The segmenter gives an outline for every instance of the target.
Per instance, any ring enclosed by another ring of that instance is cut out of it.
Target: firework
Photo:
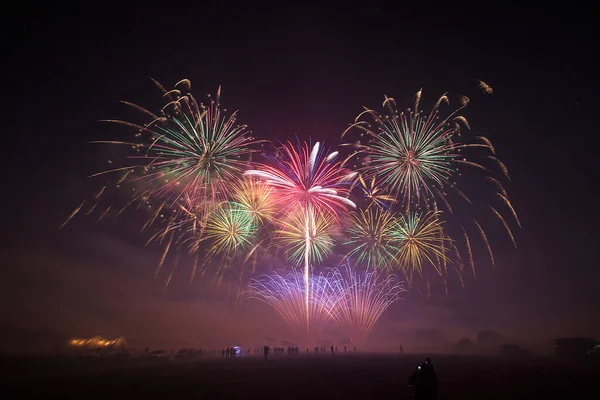
[[[391,109],[391,115],[380,115],[371,109],[361,113],[373,117],[376,129],[372,129],[372,125],[363,121],[356,122],[353,126],[359,128],[370,136],[370,144],[362,148],[368,152],[368,165],[359,169],[365,172],[375,173],[383,186],[405,202],[430,194],[433,186],[443,186],[450,178],[453,172],[452,162],[458,158],[458,150],[462,147],[452,140],[456,127],[449,123],[451,117],[440,119],[437,105],[427,117],[418,111],[397,112],[394,99],[386,98],[384,104]],[[421,99],[419,93],[416,99]]]
[[[255,223],[259,225],[267,224],[273,216],[278,208],[277,199],[273,192],[273,188],[265,183],[250,177],[245,177],[236,182],[232,196],[235,201],[251,215]]]
[[[111,123],[135,129],[134,139],[130,141],[99,141],[93,142],[122,146],[131,152],[125,159],[126,164],[116,167],[110,162],[112,168],[92,175],[92,177],[116,175],[113,180],[87,202],[91,206],[87,215],[96,209],[100,212],[99,221],[111,211],[110,207],[97,207],[105,192],[113,188],[130,197],[130,201],[115,214],[119,215],[127,209],[148,209],[148,218],[141,230],[154,230],[149,241],[156,241],[164,245],[166,251],[161,258],[156,273],[161,269],[169,251],[182,249],[181,243],[191,243],[189,250],[193,253],[200,248],[199,244],[211,242],[213,246],[208,253],[230,252],[244,244],[248,245],[248,235],[240,233],[243,229],[226,237],[223,230],[227,225],[231,228],[247,215],[258,219],[267,217],[268,210],[248,210],[256,214],[244,214],[240,208],[255,206],[241,195],[239,179],[249,166],[249,158],[255,151],[254,146],[260,142],[254,139],[247,127],[236,123],[237,112],[226,113],[220,105],[220,87],[216,96],[203,103],[198,103],[191,93],[191,84],[189,80],[182,80],[176,84],[173,90],[168,91],[155,81],[167,103],[157,114],[131,102],[121,102],[141,113],[146,122],[136,123],[120,120],[103,120]],[[221,205],[233,199],[240,203],[232,215],[226,216]],[[203,236],[207,227],[211,233],[210,239]],[[80,210],[80,206],[69,217],[68,221]],[[235,188],[237,195],[231,195]]]
[[[299,330],[303,330],[308,326],[317,331],[323,328],[333,317],[335,308],[346,293],[337,289],[342,285],[335,282],[329,277],[321,274],[316,276],[310,275],[307,281],[305,273],[294,270],[285,276],[274,272],[269,275],[264,275],[251,280],[245,295],[246,299],[257,299],[267,304],[274,309],[287,324]],[[311,331],[307,329],[306,334],[310,335]],[[308,308],[306,301],[308,297]]]
[[[251,246],[255,237],[256,225],[255,226],[253,215],[237,203],[231,202],[225,202],[217,210],[208,217],[204,234],[206,239],[210,242],[211,246],[208,254],[222,253],[229,254],[239,249],[244,249]]]
[[[395,258],[400,246],[400,236],[397,231],[399,227],[398,220],[394,213],[390,211],[384,211],[378,208],[370,208],[365,211],[359,210],[350,214],[350,224],[346,230],[346,238],[344,245],[351,249],[348,253],[346,257],[354,258],[356,262],[366,264],[367,269],[375,268],[380,269],[391,270],[396,263]]]
[[[360,306],[347,299],[355,288],[354,299],[366,292],[394,297],[399,283],[393,276],[387,282],[381,274],[400,271],[411,285],[414,274],[423,277],[429,292],[429,274],[432,270],[446,282],[448,265],[460,274],[463,270],[462,251],[466,264],[475,272],[476,246],[483,244],[493,265],[492,244],[478,211],[491,211],[517,246],[511,226],[521,224],[503,184],[511,178],[489,139],[482,136],[467,137],[460,130],[470,129],[469,121],[460,113],[472,100],[466,96],[459,96],[459,108],[448,113],[441,111],[450,98],[444,93],[427,114],[420,110],[421,90],[417,93],[413,110],[399,111],[393,98],[385,97],[382,114],[366,108],[342,136],[355,128],[361,137],[347,146],[355,149],[344,160],[338,161],[338,152],[326,154],[319,143],[283,144],[262,163],[250,162],[257,142],[245,125],[236,125],[236,113],[228,114],[220,106],[220,87],[215,97],[201,103],[192,96],[190,81],[182,80],[170,92],[158,84],[168,102],[157,114],[130,102],[122,102],[147,118],[139,124],[120,120],[107,121],[137,130],[133,141],[99,141],[124,147],[131,152],[121,164],[111,162],[111,169],[92,176],[115,176],[76,208],[62,224],[61,228],[78,214],[95,215],[97,222],[128,210],[144,210],[148,215],[141,229],[164,248],[155,275],[159,274],[163,265],[172,266],[165,281],[168,285],[178,264],[180,251],[188,251],[195,256],[190,279],[200,270],[205,274],[207,265],[219,264],[218,271],[233,270],[241,279],[249,260],[256,267],[259,253],[277,259],[280,250],[296,268],[303,269],[303,282],[298,271],[287,277],[277,275],[254,282],[255,292],[278,291],[291,298],[295,289],[295,305],[286,304],[286,319],[300,321],[309,332],[311,318],[318,327],[333,313],[367,333],[379,317],[376,311],[360,311],[369,317],[344,314],[347,310],[368,309],[367,302],[378,297],[364,297]],[[354,275],[348,266],[344,272],[332,270],[325,276],[311,276],[311,267],[326,261],[333,251],[341,231],[348,259],[367,269],[366,275]],[[128,196],[123,204],[103,204],[112,188]],[[460,185],[470,177],[480,178],[486,183],[471,193]],[[494,91],[487,84],[477,80],[480,91],[490,94]],[[349,198],[351,193],[360,195],[359,209]],[[385,311],[387,300],[381,300],[381,305],[372,307]],[[387,289],[377,286],[382,281]],[[347,163],[354,171],[344,168]]]
[[[466,252],[471,268],[475,272],[472,248],[474,243],[468,232],[476,232],[494,264],[494,254],[478,210],[489,209],[501,221],[513,244],[515,239],[505,217],[498,210],[505,210],[520,227],[518,216],[508,197],[502,180],[510,180],[506,166],[497,158],[495,149],[488,137],[463,135],[464,130],[470,130],[470,124],[461,112],[471,101],[467,96],[459,96],[459,107],[447,113],[442,111],[444,104],[449,104],[449,95],[443,94],[428,114],[420,110],[421,94],[420,90],[415,97],[414,109],[399,111],[393,98],[385,97],[382,113],[366,108],[342,135],[343,139],[354,130],[360,135],[359,140],[348,145],[354,149],[344,161],[360,173],[360,189],[372,205],[388,210],[394,209],[401,214],[399,236],[403,243],[395,257],[403,270],[421,274],[425,263],[433,266],[438,275],[445,274],[448,262],[462,265],[460,251]],[[352,241],[366,244],[360,249],[368,249],[367,240],[370,232],[360,232],[369,227],[370,221],[363,216],[364,228],[357,226],[358,221],[353,221]],[[461,187],[462,182],[482,179],[481,190],[467,194]],[[480,91],[489,94],[494,92],[485,82],[477,81]],[[353,255],[364,259],[368,256],[356,248]],[[448,245],[451,236],[458,245]],[[388,201],[388,195],[397,200],[395,204]],[[489,208],[475,207],[483,202]],[[374,259],[387,260],[384,255]]]
[[[332,253],[334,242],[332,236],[332,232],[335,222],[335,217],[328,213],[319,214],[305,213],[299,210],[286,214],[279,223],[279,230],[275,232],[277,235],[277,241],[283,245],[289,255],[288,261],[293,262],[297,265],[303,264],[306,253],[307,254],[309,266],[316,262],[321,263],[328,255]]]
[[[349,207],[356,208],[355,204],[347,198],[348,190],[343,184],[356,175],[342,169],[340,163],[336,161],[337,151],[326,156],[321,150],[319,141],[315,144],[311,150],[306,142],[297,148],[289,142],[278,149],[282,156],[271,158],[272,165],[262,165],[259,169],[246,171],[244,175],[251,175],[263,180],[274,188],[281,204],[285,204],[288,209],[300,207],[305,210],[312,208],[317,213],[328,212],[335,215]]]
[[[390,206],[396,202],[396,198],[386,193],[380,186],[376,184],[376,176],[372,177],[368,184],[365,181],[362,175],[360,173],[358,176],[359,187],[362,192],[363,197],[367,202],[367,210],[374,206],[381,208],[390,208]]]
[[[346,327],[347,331],[354,340],[365,339],[386,310],[394,303],[401,299],[401,294],[406,291],[404,284],[394,275],[385,276],[376,271],[362,273],[357,271],[347,263],[344,269],[333,269],[330,275],[334,289],[339,293],[342,300],[336,301],[333,316],[336,321]]]
[[[133,157],[141,161],[141,174],[128,179],[141,180],[142,185],[152,188],[152,195],[159,198],[169,198],[174,203],[183,197],[185,204],[193,204],[196,209],[207,203],[225,200],[231,186],[247,167],[247,156],[254,152],[251,146],[257,143],[250,135],[245,125],[236,125],[236,112],[228,116],[220,107],[220,87],[215,99],[210,99],[207,106],[197,103],[191,94],[183,94],[178,89],[175,93],[176,98],[163,108],[164,116],[155,119],[139,131],[143,142],[138,145],[141,154]]]
[[[341,168],[340,162],[336,161],[337,152],[326,155],[321,151],[319,141],[311,149],[307,143],[296,148],[289,142],[278,149],[281,156],[272,159],[272,165],[262,165],[260,169],[246,171],[246,175],[253,176],[263,180],[274,189],[275,193],[286,212],[303,214],[304,254],[305,304],[307,319],[307,332],[309,328],[309,273],[311,253],[319,254],[318,245],[324,242],[320,240],[314,240],[318,234],[318,220],[325,215],[338,216],[340,211],[356,207],[354,203],[347,198],[348,190],[342,183],[350,183],[356,174],[349,174]]]
[[[335,322],[355,340],[364,339],[384,313],[391,305],[401,299],[401,293],[405,291],[403,283],[394,275],[384,276],[374,271],[365,273],[357,272],[347,264],[345,269],[328,268],[325,274],[309,275],[308,287],[303,273],[294,271],[286,276],[274,273],[252,280],[246,292],[246,299],[257,299],[267,304],[274,309],[287,324],[296,329],[301,329],[306,326],[306,322],[310,319],[313,330],[320,330],[329,323]],[[305,307],[305,293],[308,293],[309,308]],[[309,336],[312,331],[306,331]]]
[[[403,269],[411,275],[414,272],[422,273],[424,264],[428,264],[434,267],[438,273],[441,273],[440,266],[441,260],[448,261],[448,258],[443,250],[444,246],[444,242],[448,240],[443,234],[442,223],[439,217],[439,213],[431,212],[424,214],[414,212],[410,212],[405,215],[401,215],[399,223],[396,232],[400,244],[399,250],[395,256],[395,259]]]

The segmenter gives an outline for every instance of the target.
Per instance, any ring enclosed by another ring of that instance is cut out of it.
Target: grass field
[[[140,360],[10,357],[1,358],[2,391],[12,398],[125,398],[129,399],[150,398],[180,398],[224,399],[243,398],[281,399],[411,399],[407,381],[415,367],[425,357],[420,355],[389,356],[381,355],[365,355],[307,356],[302,354],[294,357],[272,357],[267,361],[254,355],[232,359],[208,358],[190,362],[151,362]],[[446,399],[559,399],[595,398],[600,380],[600,364],[597,360],[565,361],[549,358],[534,358],[523,360],[509,360],[496,357],[433,356],[432,360],[440,382],[440,395]]]

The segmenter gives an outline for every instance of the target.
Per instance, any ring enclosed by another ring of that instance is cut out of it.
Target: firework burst
[[[275,273],[252,280],[245,294],[246,299],[257,299],[272,307],[289,326],[300,330],[306,326],[309,319],[313,330],[306,332],[308,336],[323,329],[329,323],[334,322],[354,340],[359,341],[364,340],[386,310],[394,303],[401,299],[401,295],[405,290],[403,283],[394,275],[384,276],[374,271],[365,273],[357,272],[348,263],[344,269],[328,268],[325,273],[317,275],[309,275],[308,288],[303,273],[294,271],[285,276]],[[305,307],[304,293],[308,293],[309,301],[309,309]]]
[[[349,174],[341,168],[340,162],[336,161],[338,153],[334,152],[328,155],[324,154],[318,141],[311,149],[307,143],[296,147],[289,142],[278,149],[280,156],[272,159],[272,165],[263,165],[258,169],[246,171],[245,175],[250,175],[265,181],[268,185],[272,186],[280,202],[284,207],[284,211],[288,213],[301,213],[303,222],[304,246],[305,296],[305,308],[309,308],[309,273],[311,253],[320,254],[316,247],[323,244],[324,240],[313,240],[319,236],[318,221],[325,215],[338,216],[341,211],[356,207],[354,203],[346,197],[349,191],[343,183],[350,183],[356,174]],[[310,329],[307,316],[307,331]],[[306,315],[310,316],[307,310]]]
[[[308,325],[313,329],[305,332],[309,337],[311,333],[320,331],[333,317],[335,309],[345,293],[337,289],[341,286],[333,281],[330,277],[320,274],[316,276],[310,274],[308,280],[305,279],[305,273],[294,270],[285,276],[274,272],[269,275],[263,275],[256,279],[252,279],[245,293],[246,299],[256,299],[265,303],[274,309],[288,325],[302,332]],[[306,298],[308,298],[308,307],[306,307]]]
[[[237,181],[232,194],[233,199],[251,215],[255,223],[259,225],[263,225],[269,222],[279,207],[276,196],[274,195],[273,188],[265,183],[250,177],[245,177]]]
[[[162,110],[162,116],[154,119],[137,132],[141,142],[136,145],[140,155],[129,157],[138,160],[142,163],[131,167],[142,173],[134,173],[130,181],[142,180],[141,184],[152,189],[152,197],[167,198],[174,204],[180,199],[200,210],[204,204],[219,202],[225,200],[232,184],[248,168],[248,156],[255,151],[251,147],[256,143],[245,125],[236,125],[237,112],[227,115],[220,106],[220,87],[215,99],[210,99],[207,105],[197,103],[192,95],[181,91],[189,88],[189,81],[183,81],[178,84],[182,88],[169,92],[173,99]],[[122,121],[110,121],[118,123]]]
[[[376,271],[359,272],[347,263],[344,269],[332,269],[331,275],[332,285],[340,294],[342,301],[337,301],[333,316],[336,321],[344,326],[352,339],[360,341],[364,340],[387,309],[393,304],[401,299],[402,293],[406,291],[404,284],[394,275],[384,275]]]
[[[351,249],[346,257],[354,258],[356,262],[366,264],[367,269],[375,268],[389,270],[393,269],[396,264],[395,257],[400,246],[399,236],[397,231],[399,226],[398,221],[394,213],[390,211],[384,211],[378,208],[374,207],[366,210],[359,210],[350,214],[350,223],[346,230],[347,235],[344,245]]]
[[[444,251],[444,242],[448,240],[443,234],[442,222],[439,218],[439,213],[431,212],[423,215],[415,212],[410,212],[405,215],[401,215],[397,229],[394,233],[398,235],[399,249],[394,259],[398,262],[402,269],[408,272],[411,277],[416,270],[420,275],[423,271],[423,267],[426,263],[434,267],[438,273],[442,274],[440,267],[443,261],[448,261],[448,258]]]
[[[351,126],[360,129],[368,134],[370,141],[368,145],[361,145],[361,151],[368,151],[368,163],[359,169],[372,174],[374,170],[383,187],[406,203],[416,197],[417,199],[431,193],[433,186],[443,186],[450,178],[453,172],[452,162],[458,158],[458,151],[462,146],[454,142],[452,138],[458,128],[449,122],[458,120],[452,118],[455,113],[444,119],[439,119],[438,107],[442,100],[448,97],[443,96],[428,117],[417,111],[397,112],[394,99],[386,97],[384,104],[390,111],[390,115],[381,115],[372,110],[366,110],[361,115],[371,115],[373,123],[358,121]],[[420,96],[420,91],[417,96],[417,107]]]
[[[240,204],[232,202],[225,202],[217,210],[208,217],[204,235],[205,239],[211,243],[210,254],[224,253],[222,254],[230,254],[239,249],[245,249],[251,246],[255,237],[256,229],[253,216],[243,207]]]
[[[279,228],[276,232],[277,236],[277,241],[282,244],[289,256],[288,261],[293,262],[297,265],[302,265],[306,254],[308,254],[308,264],[321,263],[328,255],[332,253],[334,242],[332,235],[332,231],[335,224],[335,217],[327,213],[320,214],[306,213],[301,210],[296,211],[286,214],[278,224]]]
[[[450,262],[462,271],[462,252],[466,253],[474,274],[473,234],[478,235],[477,244],[481,243],[489,254],[489,260],[494,264],[494,255],[482,220],[487,219],[480,211],[490,209],[508,233],[512,242],[516,243],[504,212],[520,227],[518,216],[507,196],[507,192],[502,182],[510,180],[506,166],[496,157],[496,150],[488,138],[481,136],[469,136],[462,132],[471,129],[467,119],[461,113],[471,101],[467,96],[459,96],[459,107],[447,113],[442,111],[444,105],[450,103],[447,93],[438,99],[428,114],[420,110],[421,90],[415,97],[414,108],[400,111],[393,98],[385,97],[382,113],[366,108],[342,135],[343,139],[353,131],[360,137],[346,145],[354,149],[343,162],[354,167],[360,173],[362,193],[367,195],[392,196],[398,203],[371,200],[369,204],[384,209],[394,209],[400,214],[398,234],[403,243],[395,257],[403,270],[422,274],[424,264],[432,265],[438,275],[444,275]],[[466,181],[470,187],[479,179],[484,189],[469,193],[461,187]],[[493,91],[485,82],[477,81],[480,90],[490,95]],[[354,237],[367,238],[366,232],[358,235],[354,232]],[[450,245],[450,236],[454,243]]]
[[[340,163],[336,161],[337,151],[326,156],[321,150],[319,141],[315,144],[311,151],[307,143],[296,148],[289,142],[278,149],[282,156],[271,158],[272,165],[262,165],[260,169],[249,170],[244,173],[263,180],[275,189],[281,203],[288,209],[301,206],[304,210],[311,208],[317,213],[328,212],[336,216],[341,211],[350,207],[355,208],[355,204],[346,197],[349,191],[343,184],[355,176],[355,172],[350,174],[341,167]]]
[[[121,146],[131,151],[125,158],[127,164],[97,173],[90,177],[115,177],[86,203],[91,205],[87,215],[97,209],[100,221],[111,211],[111,206],[102,208],[98,205],[111,187],[130,196],[130,201],[116,212],[118,216],[127,209],[148,209],[148,218],[141,230],[153,230],[149,242],[156,241],[166,246],[155,275],[160,271],[169,251],[179,251],[183,242],[191,243],[189,249],[193,252],[199,249],[198,243],[208,242],[203,236],[206,226],[212,227],[211,240],[216,242],[216,249],[228,252],[246,242],[245,236],[231,237],[223,241],[217,240],[219,225],[228,221],[219,209],[220,205],[230,200],[232,191],[237,185],[239,178],[248,167],[251,154],[255,152],[254,146],[261,141],[254,140],[246,126],[236,124],[237,112],[227,114],[220,104],[220,87],[216,96],[203,103],[198,103],[191,93],[191,82],[185,79],[176,84],[174,89],[169,91],[155,81],[167,102],[157,114],[131,102],[121,102],[140,113],[147,122],[137,123],[120,120],[107,120],[103,121],[136,130],[132,141],[109,140],[92,142]],[[69,216],[69,220],[82,209],[81,205]],[[235,211],[236,219],[241,218],[242,212]],[[239,202],[246,207],[250,204]]]

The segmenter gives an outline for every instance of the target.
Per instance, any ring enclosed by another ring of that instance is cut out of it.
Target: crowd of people
[[[439,382],[430,358],[428,357],[418,366],[408,380],[408,384],[415,400],[433,400],[438,399],[438,390]],[[175,359],[177,359],[181,356],[187,355],[192,359],[196,359],[203,355],[210,355],[214,356],[219,354],[224,358],[234,358],[237,356],[252,354],[250,348],[243,349],[239,347],[228,347],[218,350],[186,349],[182,349],[176,354]],[[253,351],[254,355],[262,355],[265,360],[268,360],[271,353],[276,356],[296,356],[300,354],[300,349],[296,346],[289,346],[286,348],[282,346],[278,346],[271,349],[269,345],[265,345],[263,348],[255,347]],[[324,346],[316,346],[312,349],[312,353],[316,355],[321,354],[337,355],[338,351],[338,347],[332,344],[328,347]],[[342,351],[345,353],[357,351],[356,347],[349,349],[345,344]],[[305,351],[307,355],[311,353],[311,349],[306,346]],[[404,354],[404,349],[402,345],[400,347],[400,354]],[[146,348],[144,353],[148,354],[148,348]],[[150,353],[151,355],[157,351]]]

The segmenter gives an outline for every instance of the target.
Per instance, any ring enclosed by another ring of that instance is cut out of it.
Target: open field
[[[1,359],[2,392],[9,394],[9,398],[195,398],[213,399],[222,398],[300,399],[324,398],[329,399],[410,399],[407,381],[416,366],[425,356],[360,355],[312,356],[272,357],[267,361],[258,356],[247,356],[234,359],[208,358],[190,362],[148,362],[143,360],[7,357]],[[509,360],[493,357],[440,356],[431,356],[440,382],[440,394],[447,399],[560,399],[587,398],[595,391],[600,380],[600,363],[596,360],[566,361],[549,358],[536,358],[524,360]]]

